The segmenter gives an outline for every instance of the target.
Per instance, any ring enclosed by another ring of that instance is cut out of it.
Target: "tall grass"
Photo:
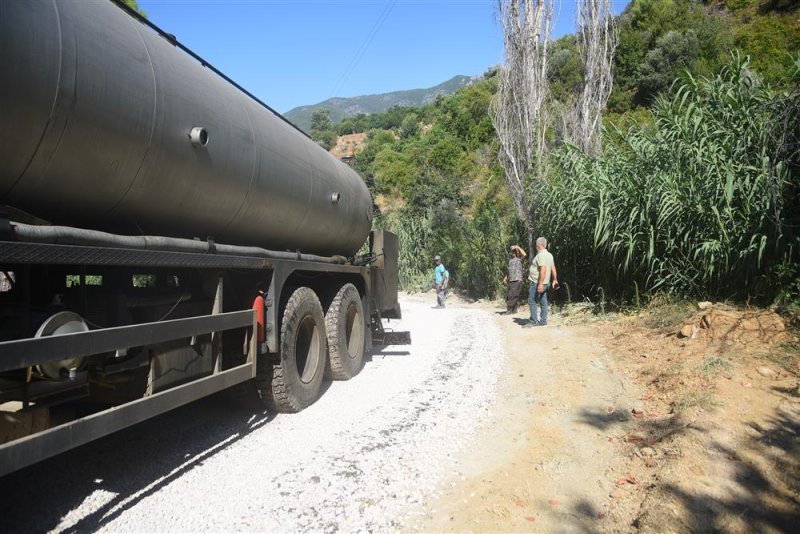
[[[779,292],[776,274],[782,267],[798,265],[797,168],[792,166],[792,157],[796,158],[796,147],[786,143],[786,129],[798,127],[784,118],[793,100],[761,83],[745,61],[737,57],[714,78],[689,79],[688,83],[657,99],[651,109],[655,123],[626,131],[607,131],[605,149],[597,159],[590,158],[572,145],[556,152],[554,173],[537,191],[540,231],[552,239],[561,277],[576,284],[584,294],[593,297],[599,287],[616,296],[633,297],[633,287],[688,296],[720,296],[769,300]]]

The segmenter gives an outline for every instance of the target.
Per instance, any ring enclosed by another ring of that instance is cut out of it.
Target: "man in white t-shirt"
[[[529,277],[530,287],[529,292],[530,322],[523,326],[543,326],[547,324],[548,310],[547,290],[551,287],[558,288],[557,271],[552,254],[547,249],[547,241],[543,236],[536,239],[536,255],[531,262],[529,269]],[[541,306],[541,315],[537,318],[539,306]]]

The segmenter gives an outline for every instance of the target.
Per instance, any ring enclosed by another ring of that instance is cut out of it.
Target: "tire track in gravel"
[[[487,372],[486,365],[498,368],[503,358],[488,353],[487,338],[478,339],[487,319],[481,311],[458,312],[451,328],[447,343],[431,362],[430,375],[419,384],[394,396],[392,402],[374,408],[365,413],[361,426],[336,433],[335,440],[339,445],[333,449],[315,449],[312,454],[331,466],[321,471],[304,466],[295,466],[274,477],[272,482],[281,488],[281,501],[272,514],[277,518],[290,518],[279,522],[279,528],[328,532],[358,530],[378,531],[398,529],[402,524],[403,510],[420,502],[437,485],[441,462],[452,456],[468,437],[470,425],[476,423],[476,413],[486,412],[491,402],[491,395],[474,395],[476,388],[483,386],[489,392],[497,372]],[[297,502],[306,502],[305,512],[298,513]],[[322,490],[309,493],[309,483]],[[478,385],[480,380],[488,382]]]

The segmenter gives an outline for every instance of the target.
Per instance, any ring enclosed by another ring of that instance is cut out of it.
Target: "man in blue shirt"
[[[446,293],[449,282],[449,273],[443,264],[439,255],[436,255],[434,259],[436,264],[436,267],[434,273],[434,285],[437,291],[437,308],[445,308]]]

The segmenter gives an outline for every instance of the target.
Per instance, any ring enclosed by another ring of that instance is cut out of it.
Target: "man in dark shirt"
[[[510,252],[511,256],[508,265],[508,272],[502,283],[507,284],[507,314],[511,314],[516,313],[518,302],[522,287],[523,271],[522,259],[527,256],[526,252],[518,245],[512,245]]]

